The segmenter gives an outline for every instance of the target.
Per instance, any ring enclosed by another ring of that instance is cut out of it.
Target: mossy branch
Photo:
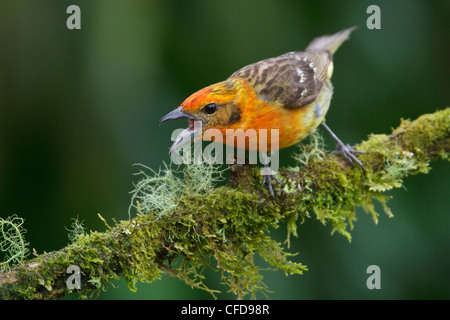
[[[349,238],[355,216],[355,207],[360,206],[370,213],[376,223],[378,214],[374,209],[373,198],[381,203],[387,214],[392,215],[386,204],[388,197],[382,192],[402,186],[404,177],[412,174],[428,172],[430,162],[438,158],[448,159],[450,151],[450,108],[430,114],[424,115],[413,122],[402,120],[400,126],[388,135],[373,135],[355,147],[360,150],[369,152],[359,156],[367,172],[352,167],[338,155],[324,153],[319,150],[314,140],[298,158],[303,166],[280,169],[279,178],[286,184],[274,186],[277,196],[275,202],[261,186],[260,170],[253,166],[235,166],[231,168],[231,178],[226,186],[206,190],[196,189],[188,174],[184,178],[184,184],[192,184],[170,200],[177,205],[161,215],[162,208],[142,212],[142,207],[137,203],[138,217],[109,226],[105,220],[106,231],[77,234],[74,241],[61,250],[37,255],[33,259],[0,272],[0,299],[49,299],[62,297],[74,291],[79,292],[83,296],[106,288],[112,279],[123,277],[132,291],[137,281],[151,282],[166,274],[180,278],[189,285],[207,290],[213,295],[216,291],[207,287],[203,281],[202,271],[207,264],[220,271],[222,279],[239,298],[265,288],[258,268],[252,260],[256,252],[275,269],[281,269],[287,274],[301,273],[307,268],[300,263],[287,259],[293,255],[286,252],[285,246],[272,240],[269,235],[270,228],[277,228],[282,221],[286,222],[289,235],[296,235],[298,221],[315,215],[321,222],[330,224],[333,232],[337,231]],[[69,289],[66,281],[70,275],[67,271],[72,264],[81,269],[81,289]]]

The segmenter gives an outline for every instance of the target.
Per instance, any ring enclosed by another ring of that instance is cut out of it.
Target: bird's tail
[[[312,41],[306,49],[306,51],[320,51],[327,50],[334,54],[335,52],[345,40],[347,40],[350,34],[357,27],[351,27],[353,28],[346,29],[332,35],[327,35],[316,38]]]

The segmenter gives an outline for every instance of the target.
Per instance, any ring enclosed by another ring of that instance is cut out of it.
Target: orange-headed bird
[[[362,164],[355,154],[362,153],[343,143],[329,128],[324,122],[326,113],[329,107],[333,91],[330,80],[333,72],[333,54],[348,37],[354,28],[350,28],[331,35],[322,36],[314,39],[304,51],[291,52],[248,65],[235,72],[226,80],[201,89],[190,96],[176,109],[161,119],[160,124],[166,121],[182,118],[188,119],[189,125],[175,140],[169,152],[194,139],[212,140],[203,134],[209,129],[219,130],[224,138],[222,143],[226,143],[226,129],[242,129],[241,133],[252,128],[253,135],[247,135],[248,142],[244,148],[268,153],[275,148],[283,148],[291,146],[306,137],[321,124],[336,142],[336,151],[343,155],[352,165],[355,161],[362,169]],[[268,139],[263,143],[249,143],[259,137],[259,129],[278,129],[279,137],[277,146]],[[270,194],[274,197],[270,176],[266,174],[262,182],[267,184]],[[194,121],[199,121],[201,125],[194,126]],[[266,146],[263,150],[260,145]]]

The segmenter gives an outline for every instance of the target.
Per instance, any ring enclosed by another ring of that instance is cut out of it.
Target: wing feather
[[[284,54],[278,57],[267,59],[247,66],[233,73],[229,78],[242,78],[248,81],[255,89],[261,100],[278,102],[288,108],[295,108],[304,106],[314,101],[317,97],[327,76],[327,69],[332,60],[331,54],[327,51],[320,52],[293,52]]]

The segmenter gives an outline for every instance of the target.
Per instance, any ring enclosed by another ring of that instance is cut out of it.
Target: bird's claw
[[[262,186],[263,184],[267,185],[267,186],[269,193],[274,200],[275,200],[275,197],[272,185],[272,181],[271,180],[273,179],[278,183],[281,185],[283,185],[283,184],[280,180],[275,177],[275,175],[263,175],[263,177]]]
[[[362,163],[355,155],[356,154],[364,154],[368,153],[364,151],[359,151],[357,150],[353,147],[349,145],[345,145],[342,143],[336,143],[336,150],[331,153],[338,153],[340,154],[346,159],[354,166],[355,161],[359,166],[360,166],[364,173],[365,171],[364,167]]]
[[[356,154],[363,154],[368,152],[354,150],[354,147],[353,147],[349,145],[345,145],[333,132],[326,124],[325,122],[322,122],[322,126],[331,136],[335,142],[336,144],[336,149],[333,153],[339,153],[348,161],[354,166],[355,162],[359,165],[365,174],[365,170],[362,163],[355,155]]]

